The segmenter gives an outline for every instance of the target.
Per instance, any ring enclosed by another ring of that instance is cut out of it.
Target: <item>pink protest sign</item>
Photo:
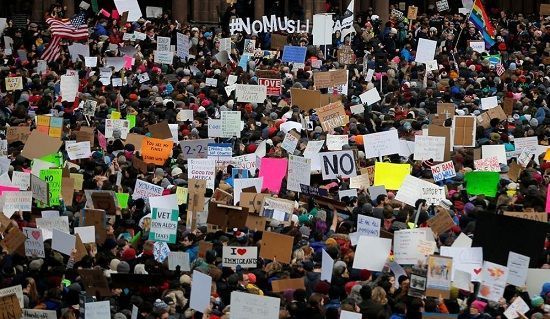
[[[263,182],[262,189],[267,189],[272,192],[279,193],[281,187],[282,179],[286,176],[288,163],[287,159],[273,158],[265,158],[265,157],[261,159],[261,165],[259,173],[259,176],[263,176]]]
[[[0,185],[0,196],[5,192],[19,192],[19,187],[12,187],[8,186]]]
[[[124,59],[124,67],[127,69],[131,69],[134,63],[134,59],[130,56],[126,56],[125,54]]]
[[[107,150],[107,143],[105,135],[98,131],[98,141],[100,146],[103,150]]]

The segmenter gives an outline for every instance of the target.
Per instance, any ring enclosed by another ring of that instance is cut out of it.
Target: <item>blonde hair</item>
[[[371,299],[375,302],[379,304],[383,305],[387,304],[388,300],[386,296],[386,294],[385,290],[381,287],[375,287],[372,291],[372,295]]]

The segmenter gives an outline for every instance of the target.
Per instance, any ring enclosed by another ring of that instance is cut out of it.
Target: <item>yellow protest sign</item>
[[[544,158],[545,161],[550,161],[550,147],[546,152]]]
[[[165,140],[153,138],[145,137],[143,140],[141,147],[141,152],[143,159],[144,163],[152,163],[156,165],[163,165],[172,152],[173,142],[169,140]]]
[[[376,162],[375,165],[374,182],[374,186],[378,186],[383,185],[386,189],[391,190],[396,190],[400,189],[402,183],[406,176],[410,174],[411,168],[410,164],[396,164],[392,163]]]
[[[178,206],[186,203],[188,198],[188,190],[187,188],[178,186],[176,190],[176,194]]]
[[[112,111],[111,114],[111,119],[121,119],[121,112],[116,111]]]

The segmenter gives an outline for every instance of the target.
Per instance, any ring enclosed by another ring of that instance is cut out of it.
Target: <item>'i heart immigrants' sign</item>
[[[222,267],[235,267],[239,265],[243,268],[255,268],[257,265],[257,258],[258,254],[257,247],[247,247],[227,246],[223,246],[223,258]]]

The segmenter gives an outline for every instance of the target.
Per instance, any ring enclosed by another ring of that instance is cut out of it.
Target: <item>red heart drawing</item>
[[[238,248],[240,249],[237,249],[237,253],[240,255],[244,255],[247,251],[247,249],[242,248]]]
[[[478,274],[483,270],[480,268],[472,270],[477,274]]]
[[[40,232],[38,231],[32,231],[32,234],[31,234],[34,239],[37,240],[40,238]]]

